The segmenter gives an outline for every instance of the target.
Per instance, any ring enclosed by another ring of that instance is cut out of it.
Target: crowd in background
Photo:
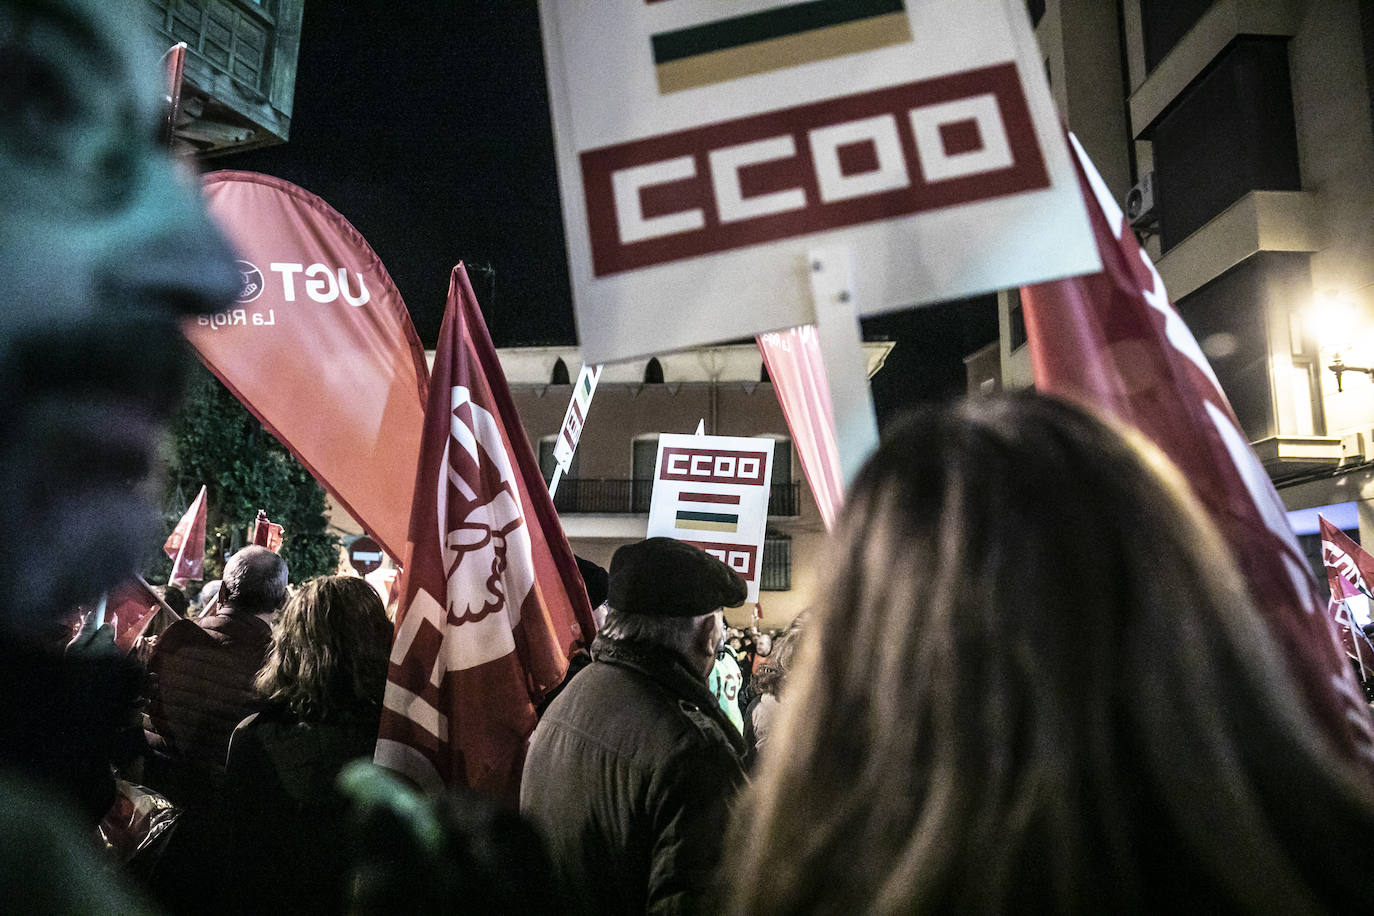
[[[230,250],[156,145],[150,74],[128,63],[129,25],[94,0],[0,0],[0,354],[0,531],[0,836],[0,908],[9,913],[239,912],[908,913],[1094,912],[1361,913],[1374,897],[1374,752],[1345,752],[1321,729],[1224,543],[1175,467],[1138,436],[1065,401],[1025,393],[928,408],[892,428],[853,485],[818,572],[824,586],[803,620],[775,638],[726,638],[722,609],[742,604],[746,586],[727,565],[684,543],[656,537],[618,549],[603,584],[583,570],[601,630],[542,709],[524,765],[519,811],[503,809],[457,786],[431,798],[369,762],[383,699],[391,628],[377,595],[360,579],[324,576],[288,590],[289,570],[277,554],[252,546],[229,558],[212,610],[161,620],[134,653],[115,652],[111,633],[89,614],[73,636],[66,613],[133,568],[148,525],[144,494],[128,484],[156,464],[158,432],[176,404],[179,317],[221,309],[238,288]],[[1351,709],[1350,725],[1370,735],[1367,710]]]

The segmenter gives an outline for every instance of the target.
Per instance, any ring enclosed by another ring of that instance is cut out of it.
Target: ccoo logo
[[[237,304],[251,303],[260,297],[264,289],[264,279],[263,275],[257,266],[248,261],[242,259],[235,261],[241,276],[242,286],[236,301]]]

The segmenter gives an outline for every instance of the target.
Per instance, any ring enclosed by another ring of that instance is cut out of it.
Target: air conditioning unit
[[[1153,171],[1145,174],[1139,183],[1132,188],[1126,197],[1125,208],[1126,217],[1133,228],[1142,228],[1153,225],[1157,222],[1157,199]]]
[[[1368,437],[1370,430],[1366,430],[1347,433],[1341,437],[1341,455],[1340,464],[1344,466],[1361,463],[1365,460],[1369,441]]]

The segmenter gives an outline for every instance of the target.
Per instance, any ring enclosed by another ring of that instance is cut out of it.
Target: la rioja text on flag
[[[403,300],[378,256],[345,218],[317,196],[272,176],[225,170],[202,178],[209,210],[239,252],[243,287],[237,300],[224,311],[187,320],[183,330],[205,364],[372,537],[394,558],[404,550],[427,386],[424,351]]]

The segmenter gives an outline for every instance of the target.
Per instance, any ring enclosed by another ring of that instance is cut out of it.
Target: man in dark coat
[[[721,608],[740,606],[746,597],[746,585],[731,568],[694,547],[669,538],[654,538],[618,549],[611,561],[607,618],[593,646],[593,663],[574,679],[548,709],[533,735],[523,774],[520,809],[542,829],[565,888],[584,911],[611,914],[698,913],[714,878],[731,797],[743,782],[743,739],[721,710],[706,682],[722,632]]]
[[[218,913],[230,911],[236,902],[232,888],[223,886],[230,871],[222,857],[237,854],[229,848],[229,824],[222,800],[228,744],[235,727],[253,711],[257,698],[253,683],[267,656],[272,640],[271,617],[284,604],[288,575],[286,562],[264,547],[250,546],[233,555],[225,566],[218,607],[200,618],[176,620],[157,640],[148,662],[148,699],[143,721],[148,750],[144,782],[186,809],[152,877],[151,886],[161,907],[170,912]]]
[[[149,660],[149,700],[143,722],[149,750],[145,773],[147,783],[180,804],[193,808],[204,807],[222,787],[229,739],[237,725],[252,712],[256,694],[252,683],[266,659],[272,638],[271,617],[284,603],[288,573],[285,561],[264,547],[252,546],[240,550],[226,563],[217,614],[175,621],[159,638]]]

